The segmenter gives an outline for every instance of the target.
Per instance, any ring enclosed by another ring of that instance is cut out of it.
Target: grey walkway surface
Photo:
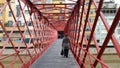
[[[78,67],[70,51],[69,53],[69,57],[68,58],[64,58],[64,57],[60,55],[62,40],[63,39],[60,39],[56,40],[56,42],[47,50],[49,51],[46,51],[34,64],[30,67],[33,68],[78,68]]]

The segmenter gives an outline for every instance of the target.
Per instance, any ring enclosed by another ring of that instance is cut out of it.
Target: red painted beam
[[[33,4],[37,6],[42,5],[75,5],[77,3],[48,3],[44,4]]]
[[[114,19],[110,29],[109,30],[104,42],[103,43],[103,44],[97,56],[98,59],[100,59],[103,54],[104,51],[107,45],[113,34],[118,23],[119,23],[120,18],[119,14],[120,16],[120,6],[118,10],[118,11]],[[95,68],[98,62],[96,59],[93,65]]]

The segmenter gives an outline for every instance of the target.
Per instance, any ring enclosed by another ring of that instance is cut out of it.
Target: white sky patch
[[[115,3],[120,4],[120,0],[113,0],[113,1],[115,1]],[[66,3],[74,3],[72,1],[69,0],[65,0],[66,1]],[[104,1],[110,1],[110,0],[104,0]],[[74,0],[74,1],[77,1],[77,0]],[[111,0],[112,1],[112,0]]]
[[[115,0],[115,3],[120,4],[120,0]]]
[[[106,1],[115,1],[115,3],[120,4],[120,0],[103,0]]]

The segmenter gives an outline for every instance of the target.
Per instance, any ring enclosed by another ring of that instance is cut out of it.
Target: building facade
[[[113,2],[115,1],[107,1],[109,2],[104,2],[102,8],[102,12],[106,20],[108,25],[111,26],[112,22],[113,24],[114,17],[116,13],[117,9],[117,5]],[[101,45],[102,45],[105,38],[108,32],[106,30],[106,28],[105,28],[103,23],[100,18],[99,18],[96,28],[96,35],[97,41],[101,47]],[[119,23],[114,33],[114,34],[116,38],[116,39],[120,41],[120,23]],[[113,46],[112,42],[110,39],[108,46]]]
[[[3,12],[0,13],[0,19],[2,22],[8,34],[12,33],[11,32],[12,29],[13,31],[13,32],[11,36],[10,37],[14,45],[15,43],[16,47],[21,40],[20,38],[21,38],[20,32],[19,31],[17,27],[16,28],[16,24],[17,23],[22,33],[24,33],[24,31],[26,28],[25,24],[25,20],[23,19],[23,15],[19,15],[21,14],[20,10],[21,11],[19,3],[18,5],[18,0],[11,0],[10,2],[13,13],[17,21],[17,22],[15,22],[15,21],[12,14],[11,9],[10,11],[8,4],[6,7]],[[7,36],[5,35],[4,31],[0,30],[0,46],[3,46],[4,42],[7,40]],[[29,20],[30,16],[28,10],[28,9],[26,6],[23,10],[23,12],[26,18],[27,18],[26,21],[29,22],[31,22]],[[0,7],[3,8],[3,7],[6,2],[6,0],[2,0],[1,2],[0,0]],[[22,8],[25,6],[23,2],[20,2],[22,6]],[[8,42],[8,46],[12,46],[9,44]],[[29,27],[31,28],[30,25]]]
[[[11,30],[14,23],[14,20],[12,16],[12,12],[10,11],[8,6],[6,6],[6,8],[2,11],[1,11],[0,15],[0,19],[3,25],[4,26],[5,26],[8,33],[10,32],[10,28]],[[0,45],[1,47],[6,39],[5,33],[1,30],[0,31]],[[13,0],[11,0],[10,5],[11,3],[11,8],[13,9],[13,13],[15,13],[14,9],[15,11],[15,1]],[[0,7],[1,9],[5,6],[6,0],[2,0],[1,2],[0,0]],[[2,29],[2,28],[1,27],[1,29]]]
[[[95,15],[96,15],[95,11],[95,7],[92,2],[90,9],[89,18],[88,17],[89,22],[87,22],[87,23],[85,30],[85,35],[83,36],[87,38],[86,39],[88,42],[90,37],[91,32],[90,29],[90,25],[92,26],[94,22]],[[89,0],[85,0],[85,7],[84,5],[85,9],[84,12],[83,13],[82,23],[81,30],[82,30],[83,30],[85,24],[86,16],[85,10],[86,10],[87,13],[89,2]],[[84,45],[86,45],[86,42],[84,37],[83,46]],[[94,45],[94,41],[92,40],[90,44],[90,45]],[[81,32],[81,36],[82,34],[83,31]],[[91,24],[87,24],[89,23],[90,23]],[[82,8],[81,7],[81,9],[82,9]]]

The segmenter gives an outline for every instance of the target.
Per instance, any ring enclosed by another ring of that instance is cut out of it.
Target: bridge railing
[[[71,41],[71,49],[73,53],[76,60],[80,66],[82,68],[97,68],[95,67],[99,64],[97,63],[101,64],[101,67],[106,68],[110,68],[110,66],[109,66],[104,62],[102,58],[106,48],[107,48],[107,44],[108,45],[110,40],[111,40],[113,45],[112,45],[115,49],[116,50],[116,54],[120,57],[120,46],[119,42],[114,35],[115,29],[116,28],[118,23],[119,23],[120,18],[119,14],[120,16],[120,6],[118,9],[116,13],[112,23],[110,27],[109,24],[106,20],[102,12],[101,13],[102,7],[102,5],[104,0],[99,0],[98,5],[97,2],[94,0],[78,0],[76,5],[75,6],[71,15],[66,26],[65,31],[69,36]],[[95,30],[97,26],[98,21],[99,17],[101,20],[101,24],[103,24],[103,26],[104,26],[107,33],[106,32],[106,36],[103,40],[103,43],[100,45],[97,40],[96,38],[96,34]],[[96,48],[95,51],[97,52],[97,56],[95,56],[92,52],[91,54],[90,48],[94,46]],[[93,11],[92,13],[94,14],[91,14],[91,12],[92,10]]]
[[[49,22],[41,13],[40,11],[36,9],[30,1],[15,0],[14,2],[11,0],[7,0],[4,2],[3,0],[2,6],[0,12],[1,15],[0,20],[0,26],[1,31],[0,36],[1,41],[0,42],[0,67],[5,68],[29,68],[32,64],[33,62],[37,60],[37,58],[41,56],[44,51],[57,39],[57,32],[54,28]]]

